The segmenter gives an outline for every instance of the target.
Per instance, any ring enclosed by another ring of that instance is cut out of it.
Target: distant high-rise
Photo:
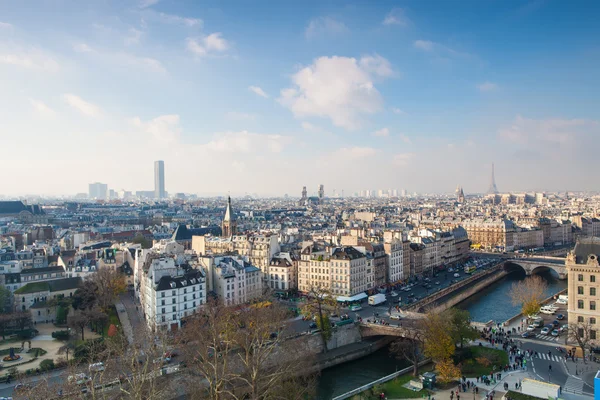
[[[324,186],[322,183],[319,187],[318,194],[319,199],[322,203],[324,196]]]
[[[89,184],[89,198],[91,199],[102,200],[106,200],[107,198],[108,192],[108,188],[107,184],[96,182],[97,183],[93,183]]]
[[[488,190],[488,194],[497,194],[498,192],[498,190],[495,181],[494,166],[493,162],[492,165],[491,178],[490,185]]]
[[[155,184],[154,193],[154,198],[160,200],[166,198],[165,191],[164,165],[164,161],[160,160],[159,161],[155,161],[154,166],[154,180]]]

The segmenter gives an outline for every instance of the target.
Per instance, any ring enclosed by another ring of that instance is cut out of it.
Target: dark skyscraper
[[[497,194],[498,192],[498,190],[495,181],[494,166],[493,162],[492,165],[491,178],[490,185],[488,190],[488,194]]]
[[[154,180],[155,184],[154,191],[154,195],[155,199],[160,200],[166,198],[165,189],[164,166],[164,161],[160,160],[159,161],[155,161],[154,166]]]

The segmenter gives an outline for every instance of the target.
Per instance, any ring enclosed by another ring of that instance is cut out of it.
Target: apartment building
[[[207,272],[209,290],[213,291],[217,296],[226,305],[236,305],[250,302],[263,296],[263,284],[262,273],[260,269],[252,265],[239,256],[211,255],[199,257],[199,264],[205,268]]]
[[[569,324],[578,326],[577,329],[589,329],[589,336],[596,345],[599,343],[598,329],[600,329],[600,264],[599,260],[600,254],[600,238],[594,237],[586,237],[578,240],[573,251],[568,254],[565,264],[568,275],[568,320]]]
[[[401,241],[397,239],[393,241],[388,243],[384,243],[384,249],[387,259],[387,281],[392,284],[396,283],[404,278],[404,263],[403,265],[404,258],[403,249],[403,245]]]
[[[297,269],[298,265],[297,260],[294,260],[289,252],[280,252],[273,256],[270,263],[270,275],[269,280],[270,284],[270,288],[276,292],[288,292],[297,289]]]
[[[489,250],[494,249],[503,249],[505,250],[513,248],[513,233],[516,227],[512,221],[505,219],[471,219],[463,221],[461,225],[466,230],[473,245]]]
[[[313,244],[301,251],[301,258],[298,263],[298,290],[307,294],[312,287],[321,287],[329,290],[340,299],[347,301],[358,296],[363,299],[364,291],[368,290],[366,277],[367,273],[367,258],[362,252],[351,246],[319,249]]]

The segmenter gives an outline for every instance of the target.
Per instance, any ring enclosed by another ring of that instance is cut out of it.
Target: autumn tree
[[[547,289],[547,284],[542,278],[536,275],[532,275],[519,282],[514,283],[511,288],[509,295],[512,301],[513,305],[521,305],[521,310],[524,315],[529,317],[539,312]]]
[[[327,350],[327,341],[332,337],[332,328],[328,318],[329,310],[337,310],[339,306],[332,292],[328,289],[318,286],[313,285],[308,289],[306,302],[302,307],[303,314],[309,317],[316,317],[316,324],[320,330],[319,333],[322,340],[323,350],[326,354]]]
[[[97,270],[95,274],[90,275],[90,279],[96,284],[97,289],[96,293],[97,297],[97,303],[100,308],[105,311],[114,303],[119,294],[125,292],[126,288],[125,276],[116,269],[109,267],[102,267]]]
[[[479,336],[478,330],[471,325],[471,318],[468,311],[455,308],[451,308],[448,312],[452,338],[455,343],[459,343],[462,350],[465,342],[477,339]]]
[[[420,320],[416,320],[412,325],[404,324],[402,328],[403,330],[403,338],[395,341],[391,344],[390,349],[391,353],[395,355],[396,358],[400,359],[404,359],[413,364],[413,376],[418,377],[418,364],[421,360],[423,356],[424,336],[424,326]]]
[[[569,340],[577,343],[580,348],[582,352],[582,358],[584,363],[586,363],[586,348],[588,348],[591,341],[595,340],[595,334],[596,332],[594,326],[589,323],[583,322],[572,324],[568,325],[568,336]]]
[[[423,331],[424,354],[433,360],[436,364],[449,359],[455,354],[455,344],[451,334],[451,322],[448,314],[437,314],[430,311],[422,321]]]
[[[448,383],[456,380],[460,378],[461,374],[460,368],[453,363],[451,359],[445,359],[436,363],[436,369],[438,373],[437,379],[442,383]]]

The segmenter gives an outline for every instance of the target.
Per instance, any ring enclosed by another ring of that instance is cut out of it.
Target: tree
[[[328,314],[327,309],[333,310],[337,310],[339,306],[337,303],[333,294],[329,289],[317,286],[311,286],[307,294],[307,301],[302,307],[303,314],[309,317],[316,316],[316,323],[320,330],[320,336],[322,340],[323,350],[327,354],[327,342],[331,337],[332,333],[332,329],[328,319]]]
[[[586,363],[586,349],[589,345],[591,341],[595,339],[596,332],[594,326],[589,323],[582,322],[580,323],[572,324],[568,326],[568,338],[573,341],[576,342],[582,351],[582,358],[584,363]]]
[[[509,293],[513,305],[521,305],[523,315],[530,316],[538,313],[541,307],[541,304],[545,297],[547,286],[546,282],[540,277],[535,275],[526,278],[522,281],[513,284]]]
[[[437,364],[449,359],[454,355],[455,349],[455,344],[451,335],[451,323],[448,314],[436,314],[430,311],[423,320],[424,354],[433,360]]]
[[[202,309],[200,313],[193,315],[186,323],[181,335],[181,340],[184,346],[184,360],[188,366],[187,371],[206,382],[206,393],[198,397],[213,400],[221,399],[228,393],[230,384],[234,377],[230,356],[234,347],[233,337],[243,325],[238,319],[233,307],[225,307],[215,299],[211,299]]]
[[[19,331],[23,332],[23,331],[32,327],[33,323],[31,313],[28,311],[20,311],[22,312],[18,312],[11,314],[11,315]]]
[[[114,268],[108,267],[100,267],[97,271],[88,278],[94,282],[96,287],[96,303],[104,312],[112,305],[119,294],[125,292],[126,288],[125,278],[123,274],[118,271]]]
[[[85,340],[84,333],[84,328],[88,325],[89,321],[85,314],[81,311],[80,313],[69,316],[67,320],[67,326],[81,333],[81,340]]]
[[[464,343],[478,338],[479,336],[478,330],[471,325],[471,319],[468,311],[455,308],[453,308],[448,311],[451,327],[451,336],[455,343],[459,343],[462,350],[464,346]]]
[[[460,378],[461,374],[460,368],[458,366],[454,365],[451,359],[446,359],[436,363],[436,369],[438,372],[438,380],[443,383],[447,383],[451,382]]]
[[[6,313],[10,311],[10,308],[12,293],[5,285],[0,284],[0,314],[2,314]]]
[[[143,235],[139,234],[132,240],[132,243],[136,244],[140,244],[143,249],[148,249],[152,247],[152,241],[149,241],[151,240],[145,238]]]
[[[420,320],[418,320],[411,326],[403,326],[404,338],[395,341],[390,345],[390,350],[397,358],[406,360],[412,363],[413,367],[413,376],[418,377],[418,363],[422,360],[422,355],[424,342],[423,325]]]
[[[234,369],[237,373],[232,383],[236,389],[236,398],[240,398],[239,392],[247,400],[290,399],[302,399],[312,397],[311,388],[305,384],[310,377],[301,376],[313,363],[310,350],[306,342],[298,339],[294,340],[287,340],[292,333],[286,329],[286,321],[288,317],[288,309],[278,304],[274,304],[270,307],[264,308],[250,308],[239,313],[238,319],[244,327],[236,331],[233,338],[236,350],[232,356]]]
[[[98,333],[103,334],[104,327],[109,319],[107,314],[102,311],[99,307],[96,307],[91,309],[85,310],[82,313],[85,318],[92,327],[94,331]]]
[[[82,283],[81,287],[76,290],[73,297],[72,305],[74,309],[79,310],[83,310],[91,308],[96,304],[97,286],[95,282],[91,279],[85,279]]]

